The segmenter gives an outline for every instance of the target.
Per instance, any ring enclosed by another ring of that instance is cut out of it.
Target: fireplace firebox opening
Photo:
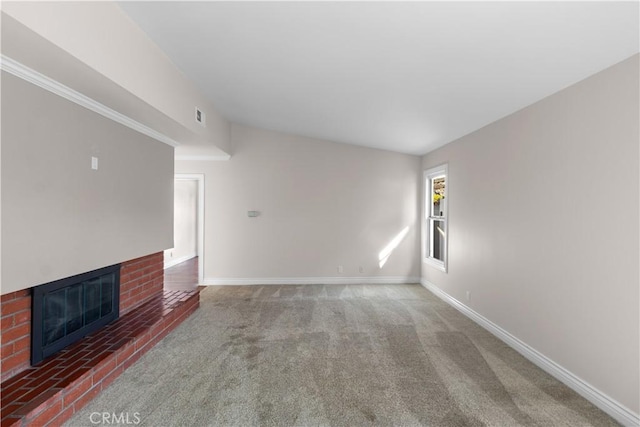
[[[120,275],[120,263],[111,266],[34,287],[32,291],[32,329],[31,364],[34,365],[51,355],[59,351],[92,332],[101,328],[119,317]]]

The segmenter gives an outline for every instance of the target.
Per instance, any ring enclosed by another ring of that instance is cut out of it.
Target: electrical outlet
[[[468,291],[466,293],[466,300],[469,301],[470,301],[471,293],[472,292]]]
[[[339,265],[337,268],[338,273],[343,273],[344,271],[344,269],[342,265]]]
[[[364,273],[364,269],[361,265],[359,268],[359,273]]]

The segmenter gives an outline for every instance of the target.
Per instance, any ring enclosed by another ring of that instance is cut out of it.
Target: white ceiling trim
[[[176,155],[174,160],[189,161],[227,161],[232,157],[229,155],[212,156],[210,155]]]
[[[138,132],[165,144],[175,147],[180,146],[179,142],[133,119],[112,109],[89,97],[51,78],[46,76],[3,54],[0,59],[0,69],[72,102]]]

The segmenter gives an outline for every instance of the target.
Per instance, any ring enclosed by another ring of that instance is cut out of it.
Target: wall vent
[[[204,113],[197,107],[195,107],[195,118],[196,122],[200,124],[201,126],[206,127],[206,117]]]

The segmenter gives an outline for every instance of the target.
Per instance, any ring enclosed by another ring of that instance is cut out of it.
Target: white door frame
[[[196,174],[176,173],[174,177],[175,180],[193,180],[197,181],[197,243],[198,269],[198,285],[202,284],[204,279],[204,260],[205,256],[204,243],[204,225],[205,203],[205,194],[204,187],[205,183],[204,174]]]

